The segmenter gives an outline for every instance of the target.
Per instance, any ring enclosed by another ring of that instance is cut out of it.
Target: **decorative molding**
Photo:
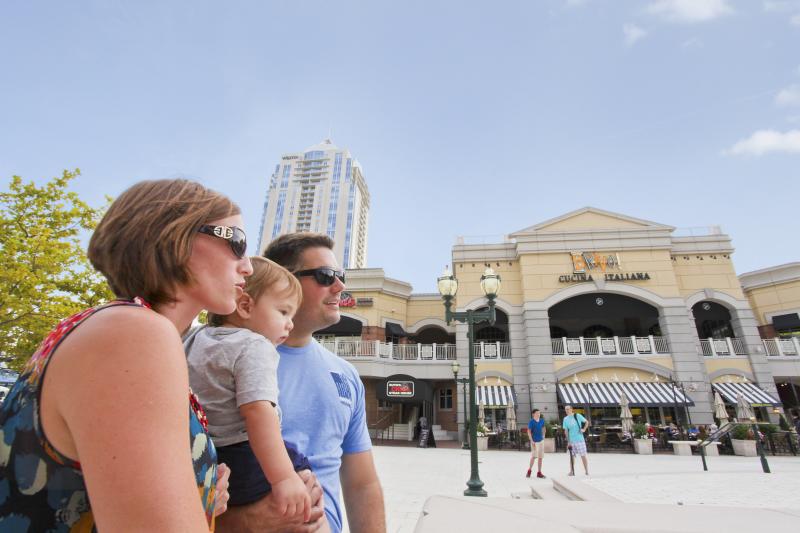
[[[643,360],[611,357],[605,357],[601,358],[597,358],[581,360],[562,368],[555,373],[556,380],[561,381],[571,377],[575,374],[590,370],[614,367],[628,368],[634,370],[639,370],[648,373],[654,373],[666,379],[669,379],[669,374],[676,372],[667,367],[663,366]]]
[[[755,376],[751,373],[738,368],[722,368],[708,374],[709,383],[711,383],[716,379],[723,376],[728,375],[733,375],[747,378],[750,382],[755,382]]]
[[[432,326],[441,328],[449,334],[453,334],[456,332],[455,325],[448,325],[443,319],[435,318],[427,318],[420,320],[409,327],[406,331],[409,333],[418,333],[421,329]]]
[[[757,288],[800,280],[800,262],[793,262],[785,264],[749,272],[739,275],[739,280],[744,290],[747,291]]]

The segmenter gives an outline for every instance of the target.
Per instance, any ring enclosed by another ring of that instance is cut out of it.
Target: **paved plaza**
[[[659,505],[624,505],[625,512],[639,511],[648,515],[654,524],[660,524],[659,511],[663,508],[665,518],[670,510],[682,504],[689,513],[698,505],[731,507],[747,513],[749,509],[774,509],[789,513],[782,518],[800,519],[800,457],[768,457],[773,474],[763,474],[758,458],[725,456],[708,458],[709,472],[703,472],[700,456],[683,457],[668,455],[590,454],[590,477],[567,478],[568,458],[564,453],[546,454],[543,471],[549,478],[545,480],[524,478],[528,456],[526,452],[489,450],[480,454],[480,475],[491,500],[467,498],[468,505],[484,505],[496,498],[517,506],[515,511],[548,507],[589,505],[655,504]],[[454,513],[465,497],[461,496],[470,473],[469,451],[457,449],[420,449],[408,447],[376,446],[374,450],[377,469],[384,488],[388,530],[392,533],[414,532],[426,499],[438,495],[451,497]],[[553,488],[553,479],[588,495],[585,502],[571,502]],[[640,531],[667,531],[654,525],[652,529],[642,527]],[[532,487],[544,501],[532,500]],[[489,517],[493,511],[485,510],[480,516]],[[478,530],[485,531],[485,522]]]

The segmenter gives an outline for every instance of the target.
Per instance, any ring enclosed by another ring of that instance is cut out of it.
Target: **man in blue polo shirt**
[[[542,472],[542,465],[544,450],[543,444],[545,433],[545,421],[541,416],[541,412],[537,409],[532,409],[532,418],[528,424],[528,435],[530,440],[531,452],[529,467],[526,474],[526,478],[530,478],[534,462],[538,457],[538,467],[537,478],[545,478]]]
[[[585,417],[579,413],[573,413],[573,408],[569,405],[565,406],[566,415],[561,423],[568,442],[568,449],[571,456],[580,456],[584,467],[585,473],[588,477],[588,468],[587,449],[585,439],[583,434],[587,431],[589,424]],[[568,475],[574,476],[574,469],[572,468]]]

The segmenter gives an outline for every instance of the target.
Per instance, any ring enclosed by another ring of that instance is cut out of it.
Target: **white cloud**
[[[589,0],[565,0],[567,6],[570,7],[578,7],[583,5]]]
[[[632,46],[638,41],[643,38],[647,35],[647,31],[640,27],[633,24],[624,24],[623,27],[624,41],[627,46]]]
[[[800,85],[792,85],[779,91],[775,98],[775,103],[780,106],[800,106]]]
[[[763,2],[764,10],[768,12],[784,12],[791,11],[797,8],[800,3],[796,0],[766,0]]]
[[[664,18],[670,21],[691,23],[708,21],[734,12],[733,8],[729,5],[728,0],[657,0],[646,8],[650,13]]]
[[[688,39],[681,43],[681,46],[686,49],[703,48],[704,44],[702,40],[696,37],[693,37]]]
[[[794,153],[800,154],[800,130],[791,130],[784,133],[773,130],[759,130],[752,134],[749,138],[741,140],[736,143],[729,149],[724,151],[725,155],[744,156],[761,156],[766,154],[775,152]]]
[[[800,14],[794,14],[790,19],[790,23],[794,26],[800,27]]]

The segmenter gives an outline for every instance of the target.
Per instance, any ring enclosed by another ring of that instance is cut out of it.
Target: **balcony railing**
[[[473,344],[474,350],[474,355],[476,359],[511,359],[511,351],[509,343],[497,342],[482,342]]]
[[[336,339],[335,341],[324,341],[320,343],[330,351],[342,357],[358,359],[383,359],[403,361],[450,361],[456,359],[456,346],[452,344],[398,344],[376,341]]]
[[[702,355],[708,357],[739,355],[747,355],[747,350],[743,340],[736,338],[726,337],[724,338],[714,338],[700,339],[700,346]]]
[[[613,337],[586,337],[570,338],[566,337],[556,338],[551,338],[552,351],[553,355],[582,356],[604,356],[637,355],[669,354],[669,348],[666,338],[661,336],[655,336],[639,337],[615,336]]]
[[[796,356],[800,355],[800,337],[792,337],[790,338],[784,338],[762,339],[762,340],[767,356]]]

